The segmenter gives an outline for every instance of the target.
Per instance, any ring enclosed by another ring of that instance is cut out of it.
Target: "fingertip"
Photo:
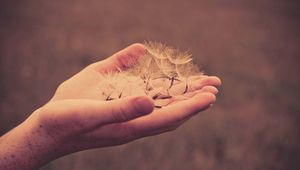
[[[217,86],[221,86],[222,82],[220,78],[216,76],[211,76],[209,77],[213,78],[216,83],[215,85]]]
[[[122,70],[125,70],[131,67],[136,64],[141,57],[145,55],[146,51],[146,47],[142,44],[138,43],[135,43],[120,51],[115,54],[110,58],[113,64]]]
[[[196,101],[197,100],[200,100],[202,102],[208,102],[206,103],[211,104],[215,102],[216,101],[216,97],[215,94],[208,92],[203,92],[205,93],[201,93],[195,96]]]
[[[205,92],[209,92],[215,94],[216,95],[219,91],[216,87],[212,86],[207,86],[203,87],[201,91]]]
[[[137,52],[137,53],[144,54],[145,54],[146,50],[146,46],[140,43],[133,43],[133,44],[128,47],[128,48],[133,50]]]
[[[144,115],[151,113],[154,109],[154,101],[150,98],[146,96],[137,96],[139,97],[135,97],[132,102],[133,102],[134,105],[138,113]]]
[[[122,54],[127,54],[127,57],[124,58],[128,58],[126,59],[131,58],[132,58],[136,60],[137,61],[140,57],[144,56],[147,50],[145,45],[144,45],[140,43],[135,43],[128,46],[128,47],[121,51],[122,52],[124,53]]]
[[[131,67],[137,63],[140,58],[141,57],[145,55],[146,51],[147,51],[145,46],[143,44],[137,43],[135,43],[133,44],[118,52],[117,52],[110,57],[107,58],[103,60],[89,65],[89,68],[91,68],[102,73],[113,72],[117,72],[121,70],[125,70]]]
[[[213,76],[207,76],[209,77],[205,77],[199,80],[199,82],[196,82],[198,83],[194,85],[194,89],[200,89],[204,87],[205,86],[220,86],[222,83],[219,77]]]

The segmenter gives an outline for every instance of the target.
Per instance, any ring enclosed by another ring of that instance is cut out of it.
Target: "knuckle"
[[[138,112],[139,114],[139,109],[136,105],[134,100],[130,100],[125,102],[126,104],[123,103],[122,105],[112,111],[113,115],[112,115],[115,121],[117,121],[121,122],[129,120],[137,115]]]
[[[201,85],[204,86],[205,86],[211,83],[211,79],[209,78],[205,78],[201,80]]]
[[[112,118],[113,116],[114,121],[119,122],[126,121],[128,118],[128,109],[123,106],[118,107],[117,109],[113,109],[112,114]]]
[[[132,114],[136,114],[140,112],[140,108],[139,107],[136,103],[136,99],[132,99],[134,100],[130,100],[129,105],[129,112]]]

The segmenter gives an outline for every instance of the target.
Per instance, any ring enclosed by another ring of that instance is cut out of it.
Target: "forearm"
[[[4,135],[0,139],[0,169],[11,170],[20,170],[18,169],[26,170],[37,169],[48,162],[56,158],[58,153],[55,150],[55,143],[47,135],[42,129],[36,120],[31,116],[28,119],[18,126]]]

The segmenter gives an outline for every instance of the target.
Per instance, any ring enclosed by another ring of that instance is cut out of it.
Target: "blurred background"
[[[216,170],[222,169],[227,170],[295,170],[300,168],[300,106],[299,102],[300,92],[300,69],[299,65],[300,41],[300,3],[295,0],[227,0],[159,1],[134,0],[120,1],[78,0],[26,1],[0,0],[0,9],[0,136],[23,121],[36,109],[48,101],[59,84],[89,64],[103,59],[133,43],[149,40],[162,42],[193,54],[198,64],[207,74],[221,77],[223,84],[217,101],[213,108],[198,115],[173,132],[143,139],[122,146],[85,151],[66,156],[55,161],[42,168],[42,170],[73,169],[77,170],[116,169],[127,170],[135,169],[144,170],[148,169],[179,170],[185,169]]]

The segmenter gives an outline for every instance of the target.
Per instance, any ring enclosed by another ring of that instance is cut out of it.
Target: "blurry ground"
[[[174,132],[144,139],[125,145],[113,148],[99,149],[77,153],[61,158],[46,166],[42,170],[67,169],[81,170],[110,169],[159,169],[170,170],[193,169],[214,170],[223,169],[268,170],[299,169],[300,152],[299,140],[300,118],[299,90],[300,16],[300,4],[294,0],[232,0],[156,1],[81,1],[77,0],[71,1],[64,0],[56,1],[0,1],[0,68],[1,72],[0,103],[0,136],[24,120],[30,113],[43,104],[51,97],[58,84],[91,63],[102,59],[132,43],[147,40],[161,41],[184,50],[188,50],[196,57],[199,64],[207,73],[220,76],[223,81],[221,92],[214,108],[199,115]]]

